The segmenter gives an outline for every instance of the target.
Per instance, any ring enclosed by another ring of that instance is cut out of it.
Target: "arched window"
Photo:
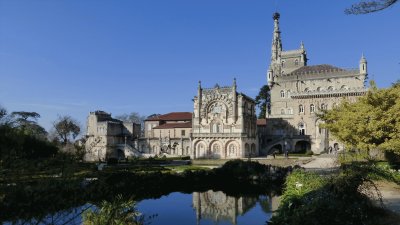
[[[220,133],[221,131],[221,125],[218,123],[214,123],[212,126],[212,133]]]
[[[288,114],[291,115],[293,114],[293,109],[292,108],[288,108]]]
[[[299,135],[305,135],[306,133],[306,127],[304,123],[302,123],[304,122],[300,123],[298,128],[299,130]]]
[[[297,58],[295,61],[295,65],[298,66],[299,62]]]
[[[310,112],[313,113],[315,112],[315,106],[316,105],[312,104],[310,106]]]
[[[320,108],[322,109],[320,110],[326,110],[327,109],[327,105],[323,103],[322,103]]]
[[[236,155],[236,149],[237,149],[235,144],[231,143],[228,148],[228,155],[232,156]]]
[[[284,115],[285,113],[285,109],[281,109],[281,115]]]
[[[283,90],[281,90],[280,94],[282,99],[283,98],[285,97],[285,91]]]
[[[287,92],[287,98],[291,98],[291,91],[289,89]]]
[[[304,113],[304,106],[303,105],[299,105],[299,113]]]

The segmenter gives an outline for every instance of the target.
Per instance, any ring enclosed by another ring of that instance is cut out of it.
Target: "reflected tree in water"
[[[142,225],[147,224],[144,217],[136,208],[136,202],[132,200],[124,200],[121,195],[118,195],[113,202],[105,201],[102,202],[100,208],[96,210],[90,209],[86,211],[83,215],[83,224],[86,225]]]

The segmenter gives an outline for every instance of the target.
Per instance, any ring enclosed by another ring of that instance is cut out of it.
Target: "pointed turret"
[[[233,101],[234,105],[236,105],[237,99],[237,89],[236,78],[234,78],[233,82],[232,91]],[[233,121],[235,121],[236,123],[237,117],[237,113],[235,109],[234,109],[232,113],[232,117]]]
[[[282,46],[280,34],[279,23],[280,14],[277,12],[276,11],[273,15],[274,23],[273,42],[272,40],[271,61],[273,62],[277,62],[280,57],[280,55],[282,51]]]
[[[360,74],[365,75],[367,75],[368,71],[367,73],[368,70],[367,69],[367,61],[365,57],[364,58],[364,54],[362,54],[362,57],[361,57],[359,66]]]

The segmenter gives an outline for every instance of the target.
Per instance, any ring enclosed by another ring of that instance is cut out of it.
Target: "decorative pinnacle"
[[[366,62],[366,59],[363,52],[362,54],[362,58],[361,56],[360,62]]]
[[[275,20],[279,20],[280,16],[281,15],[277,12],[276,11],[273,15],[273,19]]]
[[[301,42],[301,46],[300,44],[301,49],[304,49],[304,44],[302,40]]]
[[[198,82],[198,87],[201,88],[201,81]]]
[[[233,83],[233,84],[236,88],[236,78],[234,78]]]

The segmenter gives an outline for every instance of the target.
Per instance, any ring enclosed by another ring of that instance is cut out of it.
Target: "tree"
[[[258,95],[255,97],[256,104],[260,110],[259,116],[258,117],[259,119],[266,118],[266,113],[268,108],[269,111],[270,97],[270,90],[268,85],[265,85],[261,87],[261,88]]]
[[[378,90],[372,81],[371,86],[372,86],[365,96],[359,98],[357,102],[353,103],[346,101],[336,108],[326,111],[318,116],[326,122],[321,126],[327,128],[333,136],[346,145],[349,149],[357,149],[367,156],[370,150],[376,149],[384,152],[389,151],[400,155],[400,83],[395,84],[390,88]]]
[[[40,118],[40,114],[39,114],[35,112],[17,111],[10,114],[12,126],[16,128],[25,134],[35,136],[39,138],[43,138],[44,139],[47,135],[47,131],[41,126],[37,123],[38,118]]]
[[[0,105],[0,120],[4,118],[7,114],[7,110]]]
[[[132,123],[141,124],[143,123],[146,117],[145,116],[141,116],[140,114],[136,112],[133,112],[129,114],[123,114],[115,117],[115,118],[120,120],[124,122],[128,122]]]
[[[349,8],[345,10],[346,15],[347,14],[356,14],[354,15],[361,14],[366,14],[375,12],[380,11],[392,6],[393,5],[399,1],[397,0],[374,0],[372,1],[362,1],[358,3],[354,4]]]
[[[65,147],[71,138],[73,140],[79,135],[80,131],[80,127],[78,122],[74,119],[69,116],[65,115],[66,116],[59,116],[57,120],[53,123],[53,125],[55,129],[57,138],[59,138],[61,142]]]
[[[136,124],[140,124],[141,128],[141,131],[143,134],[144,130],[144,122],[146,118],[146,116],[143,116],[136,112],[133,112],[129,114],[124,114],[117,116],[116,115],[116,119],[118,119],[124,122],[134,123]]]

